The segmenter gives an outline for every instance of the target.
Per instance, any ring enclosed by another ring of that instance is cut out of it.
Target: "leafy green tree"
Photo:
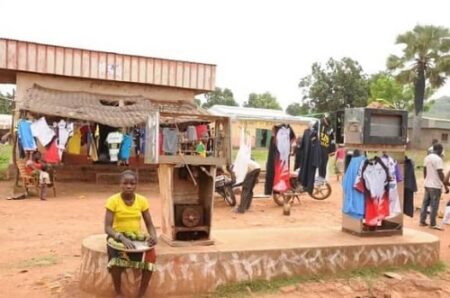
[[[310,108],[308,104],[306,103],[301,104],[299,103],[291,103],[286,109],[286,113],[293,116],[306,115],[310,113]]]
[[[331,57],[324,66],[316,62],[311,66],[311,74],[301,79],[299,85],[303,94],[303,99],[307,101],[313,112],[326,112],[335,111],[347,107],[361,107],[367,105],[368,95],[368,81],[367,76],[358,62],[346,57],[338,61]]]
[[[248,107],[259,108],[269,109],[282,110],[282,109],[276,98],[268,92],[266,92],[262,94],[250,93],[249,96],[248,101],[244,103],[244,107]]]
[[[14,89],[12,93],[10,93],[8,92],[4,94],[5,93],[0,92],[0,114],[11,114],[12,106],[12,102],[14,98],[15,94],[15,93]]]
[[[412,84],[401,85],[393,76],[387,73],[383,72],[371,76],[369,87],[369,97],[371,102],[374,101],[380,102],[389,108],[406,110],[410,112],[414,111],[414,89]],[[435,90],[430,87],[426,87],[425,98],[429,99]],[[429,110],[434,101],[426,100],[424,107],[424,111]]]
[[[209,108],[214,105],[239,106],[237,102],[235,101],[234,96],[231,90],[227,88],[222,89],[218,87],[216,87],[214,91],[210,92],[205,95],[206,101],[207,102],[203,103],[202,107],[206,109]]]
[[[414,87],[414,117],[412,141],[413,146],[417,148],[420,143],[421,120],[424,109],[424,105],[427,85],[433,88],[438,88],[444,85],[447,78],[450,74],[450,32],[448,28],[429,25],[423,26],[417,25],[414,29],[398,36],[396,43],[404,46],[402,56],[391,55],[387,61],[388,70],[395,71],[395,77],[400,83],[407,84],[412,84]]]

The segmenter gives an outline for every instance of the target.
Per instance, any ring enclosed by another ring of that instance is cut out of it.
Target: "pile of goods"
[[[130,232],[123,232],[122,235],[134,242],[134,241],[143,242],[147,237],[147,235],[143,233],[137,232],[138,233]],[[108,239],[108,243],[113,247],[120,250],[126,250],[126,248],[124,244],[120,241],[115,239],[111,237]]]

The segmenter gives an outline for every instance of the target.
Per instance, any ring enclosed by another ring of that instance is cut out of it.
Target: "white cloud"
[[[444,0],[416,1],[359,1],[355,0],[327,1],[237,1],[233,0],[223,1],[206,0],[192,1],[89,1],[85,0],[73,1],[12,1],[0,0],[0,36],[17,39],[92,49],[213,63],[217,64],[217,86],[231,88],[240,103],[246,100],[250,92],[270,92],[276,96],[284,107],[301,97],[297,84],[301,78],[309,73],[311,64],[316,61],[325,61],[330,57],[339,58],[347,56],[359,61],[366,72],[371,73],[384,69],[387,56],[397,51],[394,42],[397,35],[411,29],[417,24],[430,24],[450,27],[450,2]],[[450,94],[450,87],[448,83],[437,95]]]

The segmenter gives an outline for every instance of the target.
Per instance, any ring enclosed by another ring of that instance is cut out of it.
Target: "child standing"
[[[39,172],[39,176],[40,194],[40,199],[42,200],[46,200],[47,188],[47,186],[51,185],[51,181],[49,172],[49,169],[47,165],[43,164]]]
[[[340,180],[340,176],[343,175],[345,166],[345,163],[346,151],[343,147],[342,145],[338,145],[338,149],[336,150],[335,157],[335,171],[337,178],[338,183]]]

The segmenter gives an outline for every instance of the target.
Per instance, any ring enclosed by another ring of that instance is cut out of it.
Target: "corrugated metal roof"
[[[227,116],[233,119],[257,120],[278,121],[301,122],[308,123],[312,121],[317,121],[317,118],[298,116],[292,116],[288,114],[281,110],[264,109],[258,108],[240,107],[220,105],[215,105],[207,110],[214,115]]]
[[[50,45],[0,38],[0,70],[19,71],[74,77],[138,83],[172,87],[192,89],[202,91],[213,91],[215,87],[215,77],[216,65],[208,64],[129,55]]]
[[[432,128],[439,129],[450,130],[450,120],[448,119],[443,119],[428,117],[422,117],[422,119],[421,124],[422,128],[427,128],[434,129]],[[408,122],[408,128],[412,128],[413,124],[413,116],[410,116]]]

